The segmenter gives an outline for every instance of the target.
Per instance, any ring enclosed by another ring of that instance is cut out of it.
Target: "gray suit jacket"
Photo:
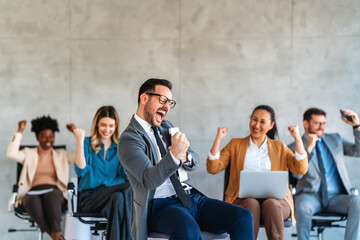
[[[335,162],[342,182],[348,194],[350,194],[351,184],[345,167],[344,160],[344,155],[353,156],[360,156],[360,131],[355,131],[354,129],[355,144],[341,138],[341,137],[338,133],[328,134],[324,133],[322,139],[328,148],[333,157]],[[297,183],[296,188],[297,194],[302,192],[313,193],[317,193],[321,184],[321,180],[320,171],[317,159],[315,155],[311,152],[312,153],[308,153],[309,165],[308,171],[305,175],[301,176]],[[303,135],[302,139],[305,147],[307,144],[307,136]],[[295,143],[293,143],[288,147],[294,151],[295,151]]]
[[[134,239],[142,240],[147,238],[147,221],[148,213],[151,209],[152,201],[156,188],[180,168],[173,160],[169,152],[160,161],[156,152],[158,148],[152,142],[145,131],[133,116],[128,126],[120,137],[118,145],[118,155],[121,163],[125,170],[132,188],[133,197],[131,221],[132,235]],[[160,127],[161,134],[169,147],[171,137],[168,131],[172,126],[169,121],[164,120]],[[191,171],[197,168],[199,161],[198,155],[189,148],[188,153],[191,153],[193,158],[193,165],[190,167],[183,165],[185,169]],[[190,179],[185,182],[190,185],[195,189],[200,192],[196,185]]]

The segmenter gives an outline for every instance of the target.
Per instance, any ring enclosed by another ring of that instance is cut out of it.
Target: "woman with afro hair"
[[[55,240],[60,240],[65,239],[60,235],[61,227],[61,219],[62,207],[65,203],[65,196],[69,173],[69,168],[68,164],[74,160],[74,155],[69,154],[63,149],[53,149],[55,138],[55,132],[59,132],[57,121],[49,116],[44,116],[31,120],[32,127],[30,131],[34,132],[39,145],[33,148],[26,148],[19,150],[22,134],[26,126],[26,120],[23,120],[18,123],[18,130],[13,136],[7,150],[7,157],[23,165],[18,184],[18,196],[16,206],[23,206],[29,215],[37,224],[42,232],[46,232]]]

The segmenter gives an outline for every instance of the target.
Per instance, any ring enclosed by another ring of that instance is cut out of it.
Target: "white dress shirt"
[[[169,178],[165,180],[165,182],[158,187],[156,189],[155,193],[154,198],[162,198],[169,197],[176,194],[176,193],[171,182]],[[148,135],[151,140],[156,147],[157,149],[158,159],[162,159],[159,147],[158,147],[154,133],[151,127],[151,124],[142,119],[137,115],[136,116],[136,113],[134,117],[143,128]],[[170,153],[175,163],[179,165],[180,164],[180,160],[176,159],[170,151]],[[163,139],[163,137],[159,132],[159,135],[164,145],[165,149],[167,149],[167,147]]]

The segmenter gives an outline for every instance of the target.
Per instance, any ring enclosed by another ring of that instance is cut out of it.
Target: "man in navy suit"
[[[317,108],[310,108],[303,114],[303,124],[305,129],[305,133],[302,138],[308,154],[309,164],[308,172],[299,179],[296,188],[297,194],[295,198],[295,215],[297,222],[297,229],[298,239],[305,240],[310,239],[311,223],[311,219],[314,214],[318,212],[332,212],[344,214],[348,216],[346,227],[345,240],[360,240],[360,197],[352,194],[350,181],[344,163],[344,155],[360,157],[360,128],[358,115],[354,112],[350,110],[342,110],[346,116],[352,116],[353,122],[341,117],[344,122],[352,127],[355,143],[352,143],[344,139],[337,133],[330,134],[324,133],[326,126],[326,112]],[[289,147],[294,151],[296,145],[292,144]]]
[[[134,239],[142,240],[147,239],[148,231],[164,233],[170,236],[170,239],[201,239],[201,231],[220,233],[229,232],[231,239],[254,239],[252,214],[247,210],[229,203],[205,197],[193,182],[185,176],[185,180],[181,182],[176,173],[180,168],[190,172],[197,168],[199,161],[198,155],[189,148],[190,144],[184,133],[178,132],[171,136],[168,128],[172,128],[172,124],[164,119],[167,114],[175,105],[171,92],[172,86],[169,81],[161,79],[150,79],[143,83],[139,90],[137,112],[132,118],[129,125],[122,134],[119,141],[118,150],[119,159],[126,172],[133,191],[132,216],[132,234]]]

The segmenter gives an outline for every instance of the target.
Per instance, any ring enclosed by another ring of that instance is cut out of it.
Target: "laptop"
[[[240,175],[239,198],[250,198],[248,197],[257,198],[271,198],[284,199],[286,198],[288,177],[288,171],[254,171],[244,170],[240,172]]]

